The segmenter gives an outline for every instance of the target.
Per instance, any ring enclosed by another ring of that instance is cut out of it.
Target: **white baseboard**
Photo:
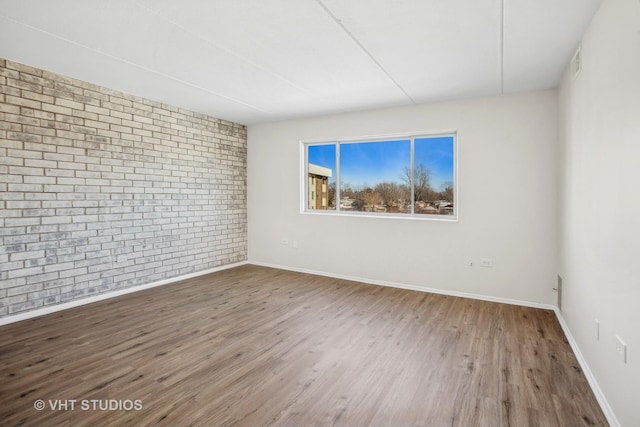
[[[611,427],[620,427],[620,424],[605,397],[580,350],[557,306],[531,302],[455,291],[451,291],[418,286],[343,275],[285,266],[268,263],[249,261],[249,264],[316,275],[359,282],[364,283],[439,294],[514,305],[553,310],[570,345],[601,408]]]
[[[580,350],[580,349],[559,309],[556,307],[554,310],[561,326],[587,380],[605,416],[611,427],[620,427],[620,424],[612,409],[597,382],[585,359]]]
[[[558,307],[553,305],[461,292],[419,286],[324,272],[261,262],[243,261],[181,276],[98,295],[91,297],[56,305],[11,316],[0,318],[0,326],[64,310],[107,299],[188,279],[248,264],[304,273],[370,284],[446,295],[537,308],[553,310],[591,388],[611,427],[620,427],[620,424],[598,384]]]
[[[551,310],[555,310],[556,307],[552,305],[519,300],[455,291],[446,290],[387,281],[383,281],[367,278],[330,273],[319,271],[260,262],[249,261],[248,264],[267,267],[328,277],[358,282],[363,283],[425,292],[472,299],[509,304],[514,305]]]
[[[243,261],[193,273],[146,284],[97,295],[90,297],[38,309],[26,312],[0,318],[0,326],[17,322],[80,306],[107,299],[139,291],[165,285],[200,276],[236,267],[247,264],[247,261]]]

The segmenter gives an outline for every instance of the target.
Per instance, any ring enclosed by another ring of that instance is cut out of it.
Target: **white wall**
[[[248,133],[249,260],[259,262],[375,280],[547,304],[555,304],[556,264],[556,209],[557,99],[554,91],[494,97],[249,126]],[[426,221],[300,214],[300,141],[407,132],[434,132],[458,129],[459,173],[459,222]],[[477,266],[481,257],[494,258],[495,268],[485,268]],[[289,245],[281,245],[281,238],[288,239]]]
[[[560,182],[559,199],[560,269],[564,279],[563,315],[589,366],[622,426],[640,426],[640,123],[640,3],[636,0],[605,0],[582,41],[583,70],[575,79],[569,73],[564,77],[559,96]],[[628,361],[626,365],[619,360],[614,342],[616,333],[628,343]],[[601,322],[600,341],[595,338],[595,317]]]

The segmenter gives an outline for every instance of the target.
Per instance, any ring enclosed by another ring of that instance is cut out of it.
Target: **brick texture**
[[[129,95],[6,60],[0,58],[0,317],[247,260],[246,159],[246,127],[241,125]]]

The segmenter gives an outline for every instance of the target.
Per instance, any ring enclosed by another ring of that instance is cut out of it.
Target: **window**
[[[337,141],[317,143],[303,143],[304,157],[305,192],[304,212],[320,211],[349,214],[452,219],[457,217],[455,170],[456,134],[440,135],[412,135],[382,139]]]

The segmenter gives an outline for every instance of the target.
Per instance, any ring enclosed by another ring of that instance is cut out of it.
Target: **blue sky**
[[[445,136],[441,137],[416,138],[414,147],[415,165],[422,163],[431,173],[431,178],[432,188],[436,190],[440,190],[442,185],[448,183],[453,183],[454,162],[453,151],[454,138],[451,136]]]
[[[383,181],[403,183],[400,177],[403,167],[410,165],[410,140],[396,140],[394,141],[358,143],[342,143],[340,147],[341,172],[341,184],[347,183],[358,186],[364,184],[371,186]],[[453,136],[443,136],[441,137],[416,138],[414,142],[415,165],[422,163],[431,173],[432,188],[439,190],[443,183],[453,182]],[[329,168],[334,172],[331,182],[335,182],[336,161],[335,144],[309,146],[309,162]]]

